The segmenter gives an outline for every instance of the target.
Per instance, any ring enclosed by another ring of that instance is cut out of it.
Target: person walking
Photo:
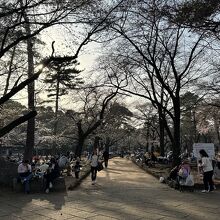
[[[91,158],[90,162],[91,166],[91,175],[92,185],[94,185],[96,181],[97,173],[98,161],[98,157],[97,150],[94,150],[92,155]]]
[[[199,151],[201,158],[202,163],[201,164],[203,171],[203,177],[204,187],[205,189],[201,191],[204,192],[210,192],[214,190],[213,173],[213,169],[211,160],[208,155],[204,149],[203,149]]]
[[[105,166],[106,169],[108,167],[109,153],[106,149],[103,153],[103,157]]]

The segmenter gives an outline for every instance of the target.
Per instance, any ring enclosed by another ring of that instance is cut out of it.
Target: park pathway
[[[170,188],[167,185],[159,183],[159,181],[139,168],[130,161],[126,159],[118,158],[110,159],[109,168],[99,172],[96,185],[91,185],[90,177],[86,178],[80,186],[74,190],[66,193],[36,194],[28,195],[0,192],[0,220],[15,219],[29,219],[33,220],[38,219],[44,220],[53,219],[83,219],[94,220],[125,219],[123,220],[150,219],[173,220],[177,219],[198,220],[220,220],[220,191],[216,191],[212,193],[203,194],[199,192],[190,193],[188,192],[180,192]]]

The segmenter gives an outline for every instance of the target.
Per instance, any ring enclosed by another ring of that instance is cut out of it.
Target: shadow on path
[[[182,193],[170,188],[166,185],[159,183],[157,179],[151,176],[136,166],[130,161],[120,158],[115,158],[110,160],[109,167],[98,173],[97,184],[91,186],[91,180],[90,176],[86,178],[80,186],[74,190],[66,193],[34,194],[27,195],[10,193],[10,196],[5,193],[0,195],[0,219],[9,212],[9,217],[16,216],[22,219],[28,219],[29,215],[32,220],[37,219],[80,219],[97,220],[120,219],[128,220],[143,219],[155,219],[172,220],[176,219],[199,220],[204,219],[215,220],[219,219],[220,213],[219,207],[220,195],[219,191],[207,194],[203,194],[198,192],[190,193],[186,192]]]

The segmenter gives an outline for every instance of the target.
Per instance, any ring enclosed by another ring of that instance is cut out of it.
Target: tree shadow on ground
[[[63,216],[73,213],[74,216],[82,218],[93,219],[103,219],[107,218],[124,219],[188,219],[193,220],[210,219],[219,219],[220,211],[218,207],[220,200],[220,191],[208,194],[194,193],[185,192],[183,193],[170,188],[167,185],[161,184],[154,178],[135,166],[135,165],[125,160],[121,160],[117,162],[117,167],[113,167],[115,163],[110,164],[111,168],[100,172],[97,179],[98,182],[96,186],[91,185],[91,180],[89,176],[80,187],[72,191],[66,193],[36,194],[25,195],[21,194],[16,195],[4,193],[0,198],[0,209],[6,205],[17,208],[12,213],[21,208],[25,207],[30,210],[39,208],[36,213],[43,214],[50,212],[58,215],[62,212]],[[124,172],[123,167],[130,171]],[[65,219],[61,217],[58,219]]]
[[[35,212],[37,213],[40,209],[41,210],[47,209],[47,213],[49,209],[58,211],[62,209],[62,208],[65,204],[65,198],[68,194],[65,192],[52,192],[48,194],[42,193],[32,193],[28,194],[20,193],[16,193],[9,191],[3,191],[5,192],[0,192],[1,199],[0,200],[0,220],[2,215],[9,218],[14,219],[13,217],[21,217],[30,215],[34,215],[34,211]],[[44,219],[44,217],[41,218]]]
[[[218,219],[220,212],[218,208],[218,204],[220,201],[220,192],[218,191],[208,194],[203,194],[199,192],[189,193],[191,192],[180,192],[170,188],[166,185],[160,183],[157,179],[150,176],[140,169],[131,164],[129,166],[131,169],[125,173],[123,168],[128,166],[127,162],[117,161],[117,163],[111,163],[113,167],[103,171],[102,175],[98,176],[97,185],[93,186],[89,184],[84,184],[80,191],[80,201],[77,202],[81,204],[80,209],[84,211],[88,210],[95,210],[94,213],[99,213],[99,219],[106,217],[121,219],[158,219],[162,218],[167,219]],[[95,198],[95,202],[89,202],[89,198]],[[74,198],[79,192],[79,191],[72,195]],[[113,171],[111,170],[117,171],[117,176]],[[118,166],[115,168],[115,164]]]

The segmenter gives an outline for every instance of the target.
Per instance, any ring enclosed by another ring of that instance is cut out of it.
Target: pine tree
[[[48,71],[46,77],[44,81],[45,83],[49,84],[49,88],[46,90],[49,92],[48,97],[55,98],[55,117],[54,122],[55,120],[54,127],[54,133],[53,131],[54,139],[54,151],[56,147],[56,140],[58,124],[58,119],[59,99],[60,97],[68,94],[70,90],[76,88],[77,86],[78,85],[83,83],[82,79],[79,76],[79,75],[81,71],[76,68],[76,67],[79,63],[75,60],[71,61],[67,61],[63,63],[57,62],[55,61],[51,63],[48,67]]]

